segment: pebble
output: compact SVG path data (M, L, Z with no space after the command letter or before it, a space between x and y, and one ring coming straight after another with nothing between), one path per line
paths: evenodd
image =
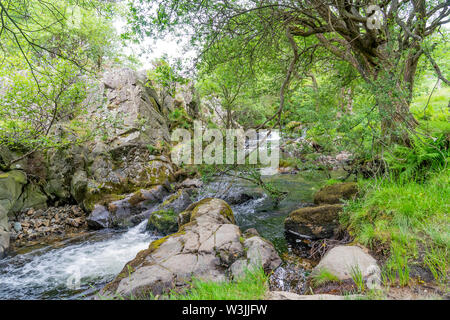
M86 216L85 212L78 206L71 206L69 205L61 207L51 207L46 210L37 210L31 209L21 213L17 218L10 222L10 226L12 231L12 236L11 238L14 242L20 240L20 245L27 241L35 240L37 239L54 235L60 235L71 232L83 231L87 229Z

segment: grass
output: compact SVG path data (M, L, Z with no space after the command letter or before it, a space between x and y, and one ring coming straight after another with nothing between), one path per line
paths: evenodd
M361 293L365 291L365 280L362 272L359 266L352 266L351 271L351 275L352 279L356 286L359 293L360 292Z
M433 275L436 281L445 286L448 282L450 242L450 221L449 217L450 179L449 169L434 173L425 183L411 182L401 183L386 179L377 181L367 181L360 184L364 196L348 203L341 217L341 223L349 228L351 233L357 241L373 249L382 246L388 250L388 258L383 268L383 280L385 284L393 284L408 285L411 275L411 268L418 267L428 269Z
M205 281L194 278L190 283L190 288L184 292L181 293L173 290L168 294L161 296L155 296L151 293L141 297L128 297L128 299L135 300L139 299L150 300L160 299L165 300L262 300L266 294L268 289L268 277L265 273L262 267L254 267L245 270L243 276L233 281L230 280L217 282L211 281ZM118 296L117 299L125 299L122 297Z
M325 268L321 268L317 273L313 274L311 279L311 283L313 287L317 287L330 282L340 282L340 281L337 276L332 273L326 269Z
M186 292L181 294L177 293L170 294L170 299L175 300L262 300L268 290L267 285L268 277L264 272L263 267L246 270L244 276L234 281L224 281L220 282L204 281L193 279L191 288Z

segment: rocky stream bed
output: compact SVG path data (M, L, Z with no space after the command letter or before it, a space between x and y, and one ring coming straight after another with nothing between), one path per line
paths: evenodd
M139 251L147 248L152 241L159 239L162 235L147 228L147 219L132 227L118 229L108 228L96 231L86 229L86 218L75 205L39 211L32 220L30 211L25 211L14 220L10 220L15 240L12 244L12 251L8 257L0 261L0 299L58 299L62 298L79 299L92 297L92 294L116 277L127 262L133 259ZM238 226L243 230L254 228L264 238L272 242L280 255L286 257L284 266L277 269L271 281L272 289L291 291L301 293L304 283L301 279L306 279L307 268L312 268L306 261L293 260L284 235L284 220L290 212L311 202L313 194L318 188L319 184L326 178L324 172L312 172L294 175L278 175L266 178L289 193L276 209L271 200L259 189L242 180L233 181L228 178L220 179L201 188L194 200L211 197L223 198L230 203ZM52 234L61 236L49 237L45 232L48 221L57 226ZM73 283L76 276L80 279L79 286ZM65 226L54 222L64 219ZM78 225L78 232L74 232L74 225L75 221Z

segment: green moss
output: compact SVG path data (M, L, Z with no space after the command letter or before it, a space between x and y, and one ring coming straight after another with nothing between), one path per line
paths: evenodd
M0 174L0 179L5 179L12 178L16 183L23 184L23 185L27 183L27 177L25 173L21 171L15 170L11 171L8 171L10 172Z
M155 229L163 234L167 234L171 233L176 232L178 228L177 215L172 208L167 210L160 210L153 212L151 216L149 217L148 222L147 229Z
M162 203L162 207L164 207L170 204L171 203L172 203L182 195L182 190L179 190L178 192L170 197L165 201Z

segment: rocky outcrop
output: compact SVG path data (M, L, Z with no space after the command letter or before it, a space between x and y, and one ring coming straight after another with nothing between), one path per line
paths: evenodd
M325 270L336 276L341 281L351 279L359 272L366 281L371 276L372 280L380 282L381 278L380 269L376 260L361 248L357 246L336 246L327 252L316 267L313 270L312 274L313 276L323 270Z
M160 106L154 89L148 85L145 76L130 69L115 69L105 72L101 81L92 85L87 99L83 103L87 112L70 122L58 124L53 130L53 134L58 138L74 142L69 147L48 152L46 157L47 167L47 182L45 190L54 202L66 203L74 198L86 211L91 212L105 199L122 199L128 194L157 185L162 185L174 181L173 175L176 170L169 158L161 155L170 139L169 132L165 117L161 113ZM96 134L86 142L82 142L81 136L88 131ZM75 123L83 123L87 128L81 128Z
M338 204L326 205L314 207L309 207L301 208L290 213L288 217L285 220L285 230L301 238L312 240L327 238L330 238L334 235L335 231L339 226L339 214L342 210L342 205Z
M269 271L277 267L281 262L273 246L268 242L256 235L245 238L235 223L233 212L227 203L219 199L208 198L191 205L182 215L185 223L181 225L178 232L151 243L148 249L138 253L135 259L129 262L118 276L101 291L100 295L113 297L118 295L123 297L148 295L150 293L156 295L168 292L173 289L186 287L193 277L198 279L218 281L228 279L239 275L244 266L251 266L256 263L261 264Z
M334 204L341 203L341 200L347 200L351 199L356 196L358 191L356 183L352 182L347 182L343 183L339 183L327 186L324 187L317 192L314 197L314 203L318 205L327 204Z

